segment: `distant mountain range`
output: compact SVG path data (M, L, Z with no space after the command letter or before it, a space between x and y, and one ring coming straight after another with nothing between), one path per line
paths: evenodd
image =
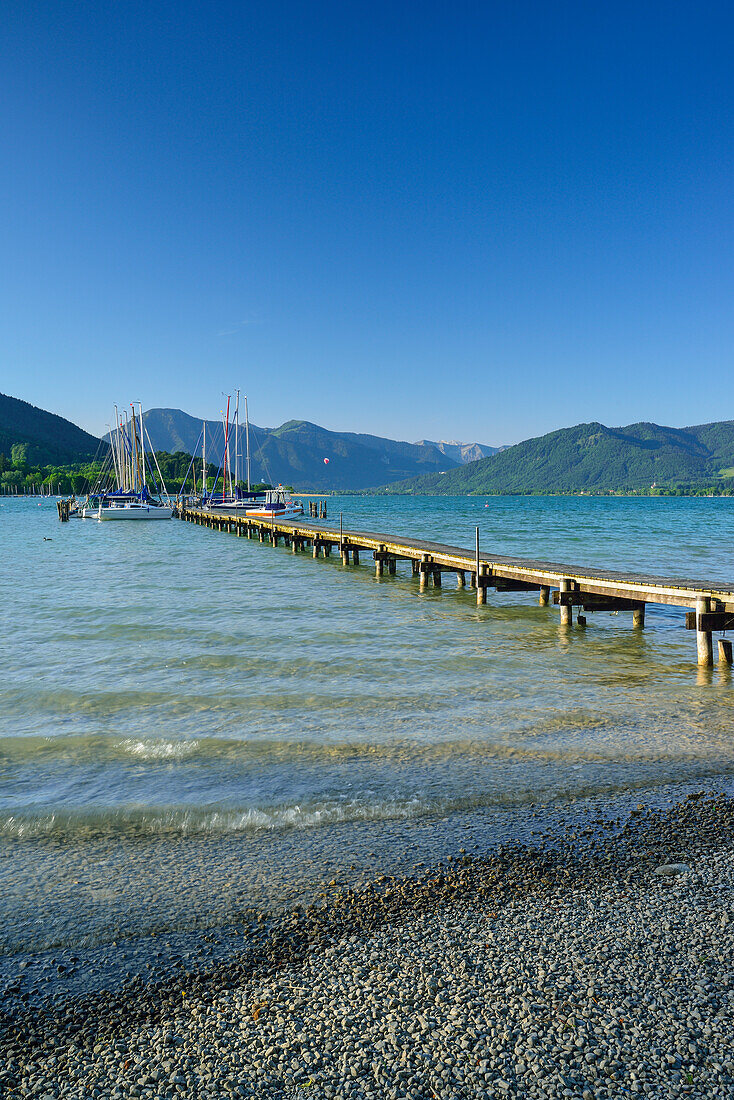
M98 438L84 431L66 419L8 395L0 394L0 451L8 460L23 459L30 465L42 466L55 465L66 465L90 460L97 454L104 452L106 448Z
M330 431L307 421L291 420L276 428L265 428L250 424L251 481L290 484L301 490L311 489L319 491L369 488L426 473L434 473L455 468L459 462L440 451L435 445L400 442L372 435ZM154 448L170 452L183 451L200 456L202 421L178 409L151 409L145 413L145 424ZM223 448L223 427L221 421L207 421L207 462L219 461ZM245 430L241 424L239 450L242 457L240 469L244 472ZM234 458L234 439L230 440L230 457Z
M438 441L421 440L417 445L434 447L458 464L464 464L488 457L504 449L504 447L497 447L476 443L462 443L455 440L447 441L442 440Z
M648 489L652 486L721 482L722 487L734 488L734 421L724 421L679 429L650 423L640 423L613 429L597 422L577 425L527 440L487 457L441 474L424 475L383 488L387 492L451 495L480 494L574 493Z
M734 420L676 429L647 422L616 428L593 422L559 430L504 448L447 441L400 442L372 435L329 431L310 422L291 420L274 429L250 425L251 481L291 484L301 491L375 489L379 492L447 495L606 492L682 486L684 491L704 485L734 491ZM62 417L0 393L0 452L10 461L24 460L29 466L74 465L104 454L105 443ZM152 409L144 416L155 450L201 455L201 421L177 409ZM221 421L208 421L207 426L207 462L218 462L222 452L223 433ZM244 477L245 440L243 426L239 447Z
M422 474L454 469L462 460L458 455L463 443L409 443L347 431L330 431L306 420L289 420L278 428L264 428L250 424L251 477L253 482L281 482L303 489L312 488L320 492L330 489L367 488ZM145 424L155 450L201 455L201 421L180 409L149 409L145 414ZM222 450L223 431L220 420L207 420L207 462L219 461ZM241 468L244 472L244 425L240 429ZM231 438L230 457L234 456L234 442ZM493 448L480 448L489 453Z

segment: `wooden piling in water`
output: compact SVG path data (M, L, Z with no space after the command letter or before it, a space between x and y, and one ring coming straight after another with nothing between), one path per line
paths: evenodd
M699 597L696 602L697 629L696 633L697 641L697 662L699 666L710 667L713 665L713 643L711 630L701 629L701 616L709 612L711 607L711 600L707 597Z
M633 627L637 629L643 629L645 625L645 605L644 603L640 606L636 607L633 611Z
M487 578L484 572L485 567L481 566L480 567L479 573L476 578L476 601L478 606L486 605L487 599L487 586L486 584Z
M545 585L541 585L539 595L539 606L546 607L549 605L550 599L550 586Z
M732 664L732 641L727 639L718 639L718 656L719 664L731 666Z
M466 584L466 580L465 571L460 570L456 572L457 584L457 589L464 589Z
M560 620L562 625L572 625L573 621L573 609L571 603L565 604L561 603L560 610ZM572 588L572 582L565 578L560 581L560 593L571 592Z

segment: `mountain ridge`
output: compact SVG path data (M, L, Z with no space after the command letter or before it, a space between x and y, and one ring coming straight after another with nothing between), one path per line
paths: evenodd
M107 449L104 442L57 414L46 411L20 399L0 393L0 452L13 461L24 461L31 465L71 464L90 460L97 454Z
M431 472L453 468L456 463L436 449L368 434L331 431L306 420L289 420L274 428L265 428L250 423L251 481L292 484L295 488L322 491L373 488L387 482L402 480L424 471ZM183 451L201 456L201 420L176 409L149 409L143 416L154 450ZM217 421L207 421L207 461L215 461L223 451L223 424ZM244 477L245 428L240 424L240 475ZM230 461L234 461L234 447L230 441Z
M734 420L678 428L642 421L621 427L609 427L599 422L582 423L528 439L489 456L442 474L423 476L380 488L381 492L411 493L444 495L606 492L651 489L663 485L685 484L710 479L728 481L727 489L734 486Z

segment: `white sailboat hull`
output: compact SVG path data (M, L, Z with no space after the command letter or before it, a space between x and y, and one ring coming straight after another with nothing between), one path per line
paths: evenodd
M129 521L134 520L143 521L172 519L173 507L166 506L144 505L131 505L125 504L84 510L84 517L96 519L100 521Z

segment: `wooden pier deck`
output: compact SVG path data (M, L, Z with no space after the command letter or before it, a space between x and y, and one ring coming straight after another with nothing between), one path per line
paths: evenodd
M441 588L443 574L454 574L459 588L474 588L478 605L486 604L487 590L539 592L539 606L559 605L562 624L572 625L574 608L578 608L578 623L585 624L587 612L630 610L634 628L644 628L646 603L672 605L692 610L685 615L684 626L696 632L698 664L705 666L713 665L713 633L734 630L734 582L706 581L633 573L491 554L481 547L472 549L378 532L346 530L334 525L305 517L268 520L223 511L219 512L179 506L176 514L183 520L276 545L282 541L295 553L310 549L313 557L330 556L333 549L341 555L343 565L359 565L362 553L371 555L377 576L395 573L397 561L409 561L422 589L430 584ZM722 664L732 664L732 642L722 638L718 644L718 658Z

